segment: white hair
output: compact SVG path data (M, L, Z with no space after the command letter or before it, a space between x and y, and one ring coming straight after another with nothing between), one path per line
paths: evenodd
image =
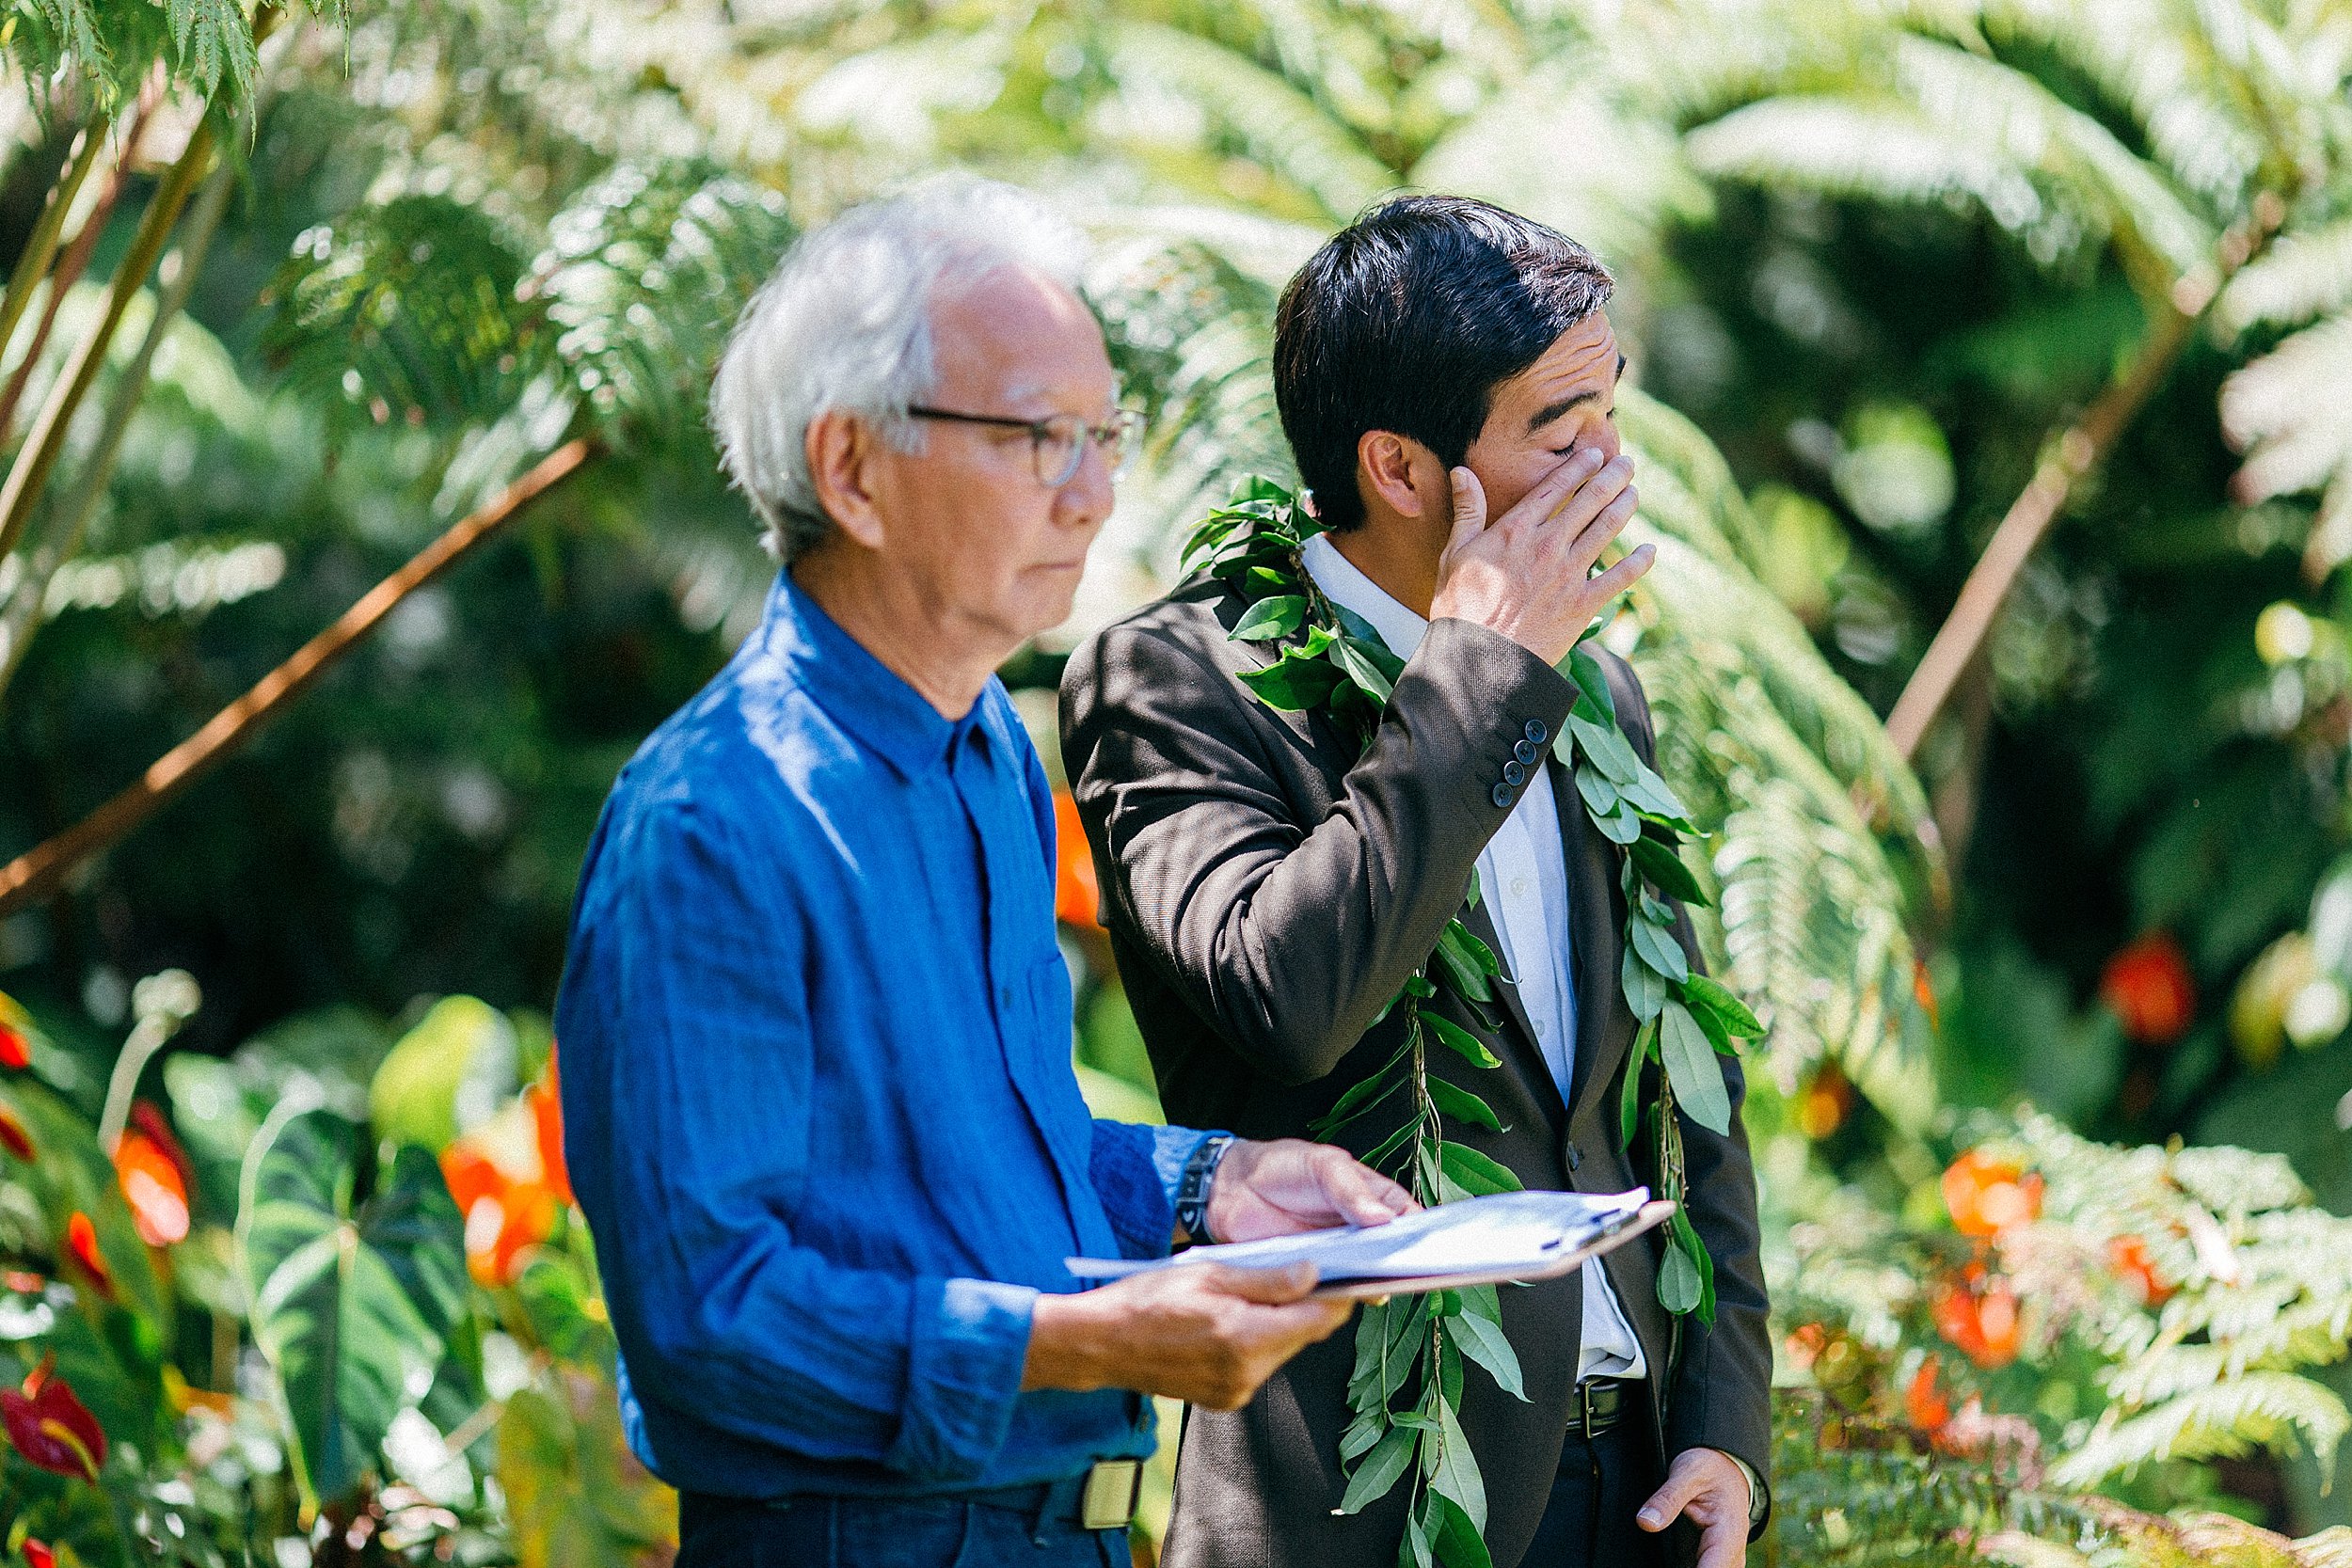
M1026 192L1003 182L952 175L934 177L897 196L860 206L797 241L744 310L717 369L709 412L723 468L761 518L768 551L786 563L824 538L833 526L819 502L806 455L806 431L819 414L836 409L866 419L899 451L920 451L923 435L907 409L929 396L937 379L930 309L942 286L975 281L1007 266L1029 267L1076 292L1087 248L1077 230Z

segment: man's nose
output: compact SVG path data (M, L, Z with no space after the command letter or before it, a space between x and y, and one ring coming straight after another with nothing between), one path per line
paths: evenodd
M1079 467L1055 495L1055 519L1063 528L1094 528L1106 520L1116 502L1110 458L1100 444L1089 436L1084 438Z

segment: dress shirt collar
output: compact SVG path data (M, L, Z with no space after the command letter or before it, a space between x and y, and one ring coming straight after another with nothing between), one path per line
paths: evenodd
M962 719L952 721L834 621L785 570L780 572L771 587L757 635L766 653L785 664L793 679L834 721L904 776L947 763L968 732L979 727L985 701L977 701Z
M1341 553L1324 532L1309 538L1301 552L1302 564L1317 585L1330 600L1371 624L1393 655L1409 660L1427 630L1429 622L1396 600Z

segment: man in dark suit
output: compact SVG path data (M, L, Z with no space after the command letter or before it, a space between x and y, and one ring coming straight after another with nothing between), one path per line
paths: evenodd
M1607 1192L1659 1180L1645 1139L1620 1148L1617 1107L1637 1023L1619 988L1625 918L1618 849L1588 826L1572 772L1550 755L1577 689L1556 668L1598 610L1648 567L1648 546L1593 572L1636 500L1611 417L1621 357L1605 313L1609 275L1565 236L1481 202L1408 197L1376 210L1327 243L1289 285L1277 320L1278 405L1322 533L1298 562L1325 596L1369 621L1406 666L1365 749L1319 712L1281 713L1257 701L1236 677L1271 660L1270 644L1228 639L1244 606L1216 580L1199 577L1094 638L1073 657L1062 685L1064 755L1104 890L1104 921L1171 1117L1259 1139L1298 1135L1395 1050L1402 1018L1375 1019L1457 914L1505 960L1501 1028L1445 1004L1502 1062L1487 1070L1437 1051L1430 1069L1487 1100L1502 1131L1447 1120L1446 1135L1493 1156L1530 1187ZM1682 1119L1690 1214L1716 1266L1717 1321L1671 1318L1657 1297L1658 1232L1570 1276L1502 1292L1504 1325L1525 1374L1526 1402L1470 1374L1460 1411L1489 1499L1486 1539L1498 1565L1627 1567L1698 1551L1702 1568L1736 1568L1765 1515L1770 1360L1753 1169L1737 1115L1743 1081L1725 1064L1735 1110L1728 1136ZM1242 1411L1189 1413L1167 1560L1171 1568L1395 1562L1408 1487L1354 1516L1338 1516L1352 1335L1301 1354ZM1629 667L1599 653L1616 715L1645 761L1654 752L1648 709ZM1341 1140L1360 1155L1401 1123L1393 1112L1351 1122Z

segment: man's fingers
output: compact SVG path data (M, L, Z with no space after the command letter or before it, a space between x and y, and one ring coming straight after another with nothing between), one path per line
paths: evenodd
M1638 492L1629 483L1597 511L1575 537L1569 547L1569 561L1579 576L1589 570L1606 546L1630 521L1638 506Z
M1449 552L1457 550L1484 530L1486 522L1486 502L1482 484L1475 474L1466 467L1456 466L1450 472L1454 508L1454 521L1447 547Z
M1704 1471L1696 1467L1684 1466L1672 1471L1665 1481L1642 1507L1635 1517L1643 1529L1654 1532L1662 1530L1677 1518L1704 1484Z
M1721 1517L1704 1530L1696 1568L1740 1568L1745 1557L1746 1530L1744 1522Z
M1299 1301L1314 1289L1319 1275L1311 1263L1296 1262L1279 1269L1248 1269L1210 1263L1202 1282L1212 1290L1249 1302L1273 1306Z
M1606 599L1624 592L1649 570L1655 560L1656 550L1653 545L1645 543L1629 552L1613 565L1591 578L1589 583Z
M1367 1167L1336 1148L1317 1154L1322 1188L1333 1210L1354 1225L1375 1227L1411 1211L1412 1201L1408 1193L1394 1181Z

